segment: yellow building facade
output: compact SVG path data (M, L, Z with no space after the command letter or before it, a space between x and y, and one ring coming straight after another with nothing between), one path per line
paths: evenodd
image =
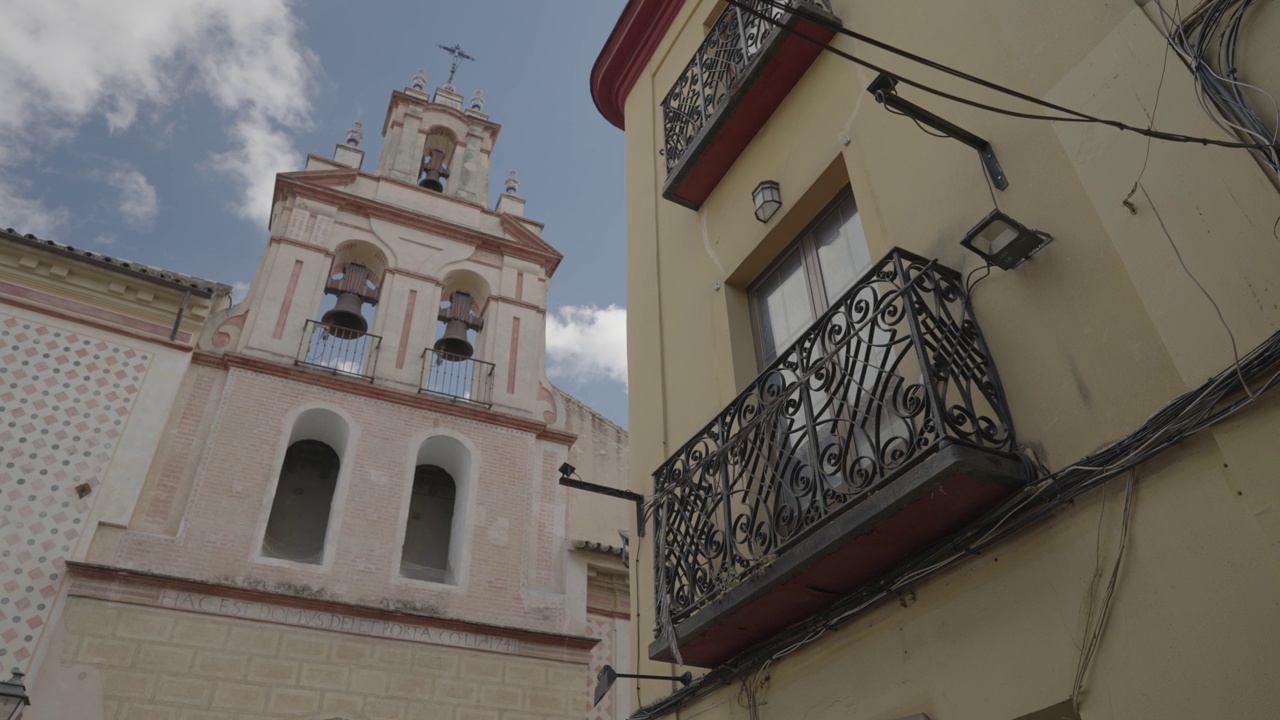
M1045 5L999 0L972 3L630 0L592 70L592 92L602 116L625 131L631 486L649 497L646 536L631 538L634 645L647 650L646 672L694 669L694 682L626 681L642 717L894 719L1272 717L1280 697L1280 486L1274 466L1280 409L1271 385L1280 309L1274 129L1278 8L1209 2L1197 9L1153 2ZM997 207L1007 224L989 229L987 251L1039 251L1009 271L961 245ZM947 67L1025 95L1028 99L945 72ZM1221 107L1249 102L1249 124ZM769 190L780 192L781 206L769 217ZM937 61L931 68L894 50Z

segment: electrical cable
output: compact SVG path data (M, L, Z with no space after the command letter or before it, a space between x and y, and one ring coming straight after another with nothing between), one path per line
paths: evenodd
M890 113L911 119L921 131L930 136L944 139L951 138L948 135L929 130L916 119L906 114L891 107L886 106L886 108Z
M1172 40L1167 39L1162 60L1161 71L1154 98L1152 110L1148 115L1149 127L1154 127L1155 117L1158 109L1168 64L1168 57L1169 51L1172 46ZM1137 213L1131 199L1135 193L1148 165L1152 142L1152 138L1148 137L1146 143L1142 165L1133 185L1121 204L1132 213Z
M1009 116L1042 121L1092 123L1105 125L1161 140L1234 148L1257 149L1265 147L1254 143L1244 143L1154 130L1131 125L1115 120L1100 118L1028 95L917 55L812 15L805 16L811 21L834 31L934 69L1006 95L1061 113L1067 113L1068 117L1028 113L993 106L940 90L900 74L888 70L784 24L769 15L749 6L742 0L727 0L728 4L837 56L876 72L891 75L900 82L939 97L977 108ZM756 0L772 7L790 12L795 8L774 0Z
M1163 35L1193 76L1197 100L1210 120L1226 132L1256 139L1260 142L1250 151L1274 172L1280 172L1280 147L1277 143L1277 136L1280 132L1280 106L1275 97L1258 87L1240 80L1236 60L1240 31L1247 11L1255 0L1207 0L1184 18L1177 0L1171 13L1157 0L1158 22ZM1245 89L1262 95L1270 101L1276 122L1272 128L1260 117L1244 94ZM1216 55L1216 69L1213 61Z
M1130 468L1121 520L1120 535L1116 558L1103 600L1096 625L1093 621L1093 598L1101 571L1101 531L1103 516L1105 512L1105 499L1099 519L1098 554L1095 575L1090 587L1090 603L1086 626L1087 637L1082 649L1073 686L1071 698L1072 705L1078 714L1080 697L1083 690L1089 668L1100 644L1102 633L1109 615L1121 566L1126 550L1136 478L1134 469Z
M1229 338L1237 374L1245 392L1252 398L1253 395L1240 372L1240 359L1237 345L1234 334L1222 313L1221 309L1214 299L1189 269L1158 211L1146 190L1144 186L1138 183L1139 187L1156 217L1161 229L1173 250L1183 270L1214 308L1217 315Z

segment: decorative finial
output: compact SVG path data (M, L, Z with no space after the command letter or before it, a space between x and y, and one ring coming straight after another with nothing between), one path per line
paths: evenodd
M411 80L410 86L412 89L421 91L425 90L427 80L424 69L419 69Z
M517 173L514 169L509 171L509 173L505 181L505 188L504 192L507 194L515 195L519 189L520 183L517 177Z
M450 91L455 91L453 84L454 75L461 61L466 60L474 61L476 59L462 51L461 45L455 43L453 46L438 45L439 48L450 54L453 58L451 65L450 73L446 82L444 88Z
M476 89L472 97L471 97L469 106L471 110L482 111L484 106L485 101L480 89Z
M346 134L346 144L357 148L363 137L362 128L362 123L356 120Z

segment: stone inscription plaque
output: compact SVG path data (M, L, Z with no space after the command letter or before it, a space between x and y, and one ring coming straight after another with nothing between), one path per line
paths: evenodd
M176 590L160 589L155 604L167 608L332 631L345 632L362 635L514 654L519 652L519 642L514 639L408 623L342 614Z

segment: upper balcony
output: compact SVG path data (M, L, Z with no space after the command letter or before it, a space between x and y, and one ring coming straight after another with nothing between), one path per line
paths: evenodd
M662 102L665 162L667 171L662 197L693 209L698 208L821 52L821 47L797 35L802 34L824 43L830 41L840 20L830 13L828 0L745 0L750 12L729 4L712 25L698 49Z
M1016 456L1013 429L998 377L957 272L898 248L879 262L747 388L654 473L655 596L686 664L713 667L821 610L980 516L1028 481L1025 466ZM670 635L662 632L648 650L653 659L671 660Z

